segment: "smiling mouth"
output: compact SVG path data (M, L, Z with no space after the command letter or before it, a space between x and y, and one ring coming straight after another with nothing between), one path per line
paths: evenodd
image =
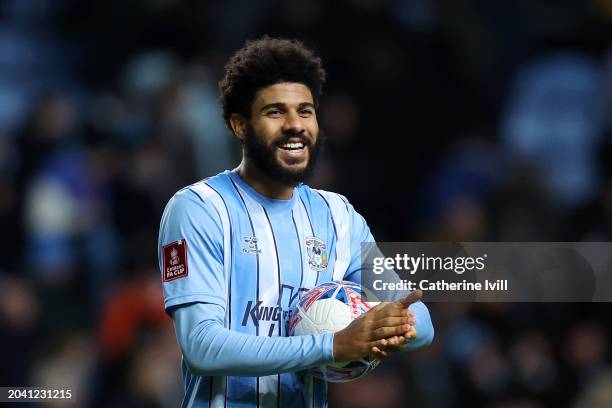
M281 149L289 151L296 151L301 150L306 146L301 142L295 142L293 143L286 143L279 146Z

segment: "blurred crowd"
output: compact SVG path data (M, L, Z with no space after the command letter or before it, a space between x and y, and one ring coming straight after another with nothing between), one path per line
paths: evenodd
M344 194L367 220L378 241L612 241L612 3L607 0L513 0L499 3L483 0L200 1L158 0L151 1L1 0L0 5L0 229L5 232L0 249L0 386L41 385L72 388L82 406L173 407L181 400L180 357L170 320L163 311L156 248L159 220L166 202L178 188L237 165L241 149L222 122L216 88L226 59L248 39L266 34L299 38L321 55L329 76L318 118L328 143L311 185ZM584 407L612 406L612 374L610 348L612 306L605 304L483 304L430 304L436 335L432 347L391 359L365 380L331 387L330 402L335 407L456 406L519 407L569 406Z

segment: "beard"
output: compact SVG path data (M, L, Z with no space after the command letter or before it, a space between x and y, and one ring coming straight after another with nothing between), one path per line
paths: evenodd
M323 147L325 140L325 136L320 130L315 143L311 144L309 140L299 134L291 133L283 134L280 139L281 142L290 138L299 137L304 145L304 149L308 149L308 153L307 164L303 169L293 170L284 166L276 156L276 152L278 141L275 141L269 145L264 142L260 136L256 134L253 128L247 124L245 137L243 143L245 156L249 158L257 169L271 179L287 186L293 187L311 177L318 157Z

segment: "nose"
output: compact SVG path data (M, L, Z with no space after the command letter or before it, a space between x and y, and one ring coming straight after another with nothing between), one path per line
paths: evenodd
M302 119L297 112L289 111L286 116L282 131L285 133L292 133L299 134L304 132L305 128L304 123L303 125Z

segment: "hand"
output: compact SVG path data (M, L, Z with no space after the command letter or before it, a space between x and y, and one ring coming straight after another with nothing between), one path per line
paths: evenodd
M415 339L418 334L415 327L416 321L413 313L409 310L409 316L410 320L409 323L412 327L407 335L397 336L390 337L390 338L381 340L381 346L373 346L371 352L372 357L382 360L386 359L390 353L394 353L402 351L408 341Z
M398 336L394 336L390 338L381 340L381 345L372 347L371 352L372 357L382 360L386 359L391 353L401 352L405 347L407 342L416 338L418 333L414 327L415 323L416 323L411 312L411 323L412 327L410 331L407 335Z
M407 340L417 337L414 328L414 317L408 309L409 305L421 299L423 292L416 290L404 298L394 302L385 302L381 303L356 319L344 329L337 332L334 336L334 360L338 362L351 361L366 356L372 352L376 356L377 352L386 352L385 347L401 347ZM394 337L398 338L391 341Z
M382 346L378 347L378 346L373 347L371 351L371 357L383 360L387 358L389 354L399 352L403 350L406 345L406 343L416 337L417 333L414 327L416 321L413 313L409 309L409 324L413 327L407 338L404 336L394 336L387 339L381 340ZM373 303L372 301L372 305L381 303L379 302Z

